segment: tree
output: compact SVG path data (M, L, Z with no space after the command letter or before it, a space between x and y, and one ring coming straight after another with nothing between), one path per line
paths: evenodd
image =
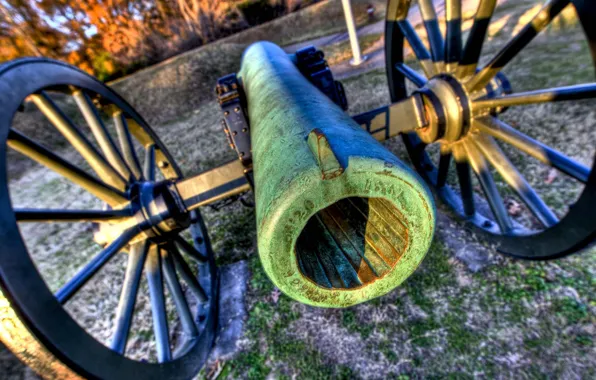
M0 61L31 55L45 56L64 60L104 79L126 73L131 69L152 64L176 54L212 41L249 26L236 6L248 0L0 0ZM266 3L276 4L280 1L285 4L285 0L261 0Z
M48 22L30 0L2 0L0 3L0 28L4 46L8 45L13 47L13 51L5 50L2 52L4 56L9 55L4 58L10 59L18 56L29 55L56 57L62 56L64 47L67 42L67 36L61 31L51 27Z

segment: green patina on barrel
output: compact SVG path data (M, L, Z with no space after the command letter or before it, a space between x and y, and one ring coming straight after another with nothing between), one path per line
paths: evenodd
M250 46L244 53L240 75L247 99L252 141L259 255L265 270L275 285L292 298L310 305L329 307L346 307L386 294L412 274L424 257L431 243L435 224L435 207L429 192L419 177L361 128L344 112L304 78L287 55L276 44L260 42Z

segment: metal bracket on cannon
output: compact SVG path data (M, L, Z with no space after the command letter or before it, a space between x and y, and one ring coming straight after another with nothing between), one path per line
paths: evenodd
M216 92L224 117L222 125L230 146L237 154L240 161L246 169L245 173L252 187L252 155L250 135L250 125L246 113L246 99L240 82L234 72L218 79L216 87ZM344 110L349 107L343 86L339 81L335 81L322 51L318 50L314 46L310 46L297 51L295 55L296 59L295 64L302 74L314 85Z
M313 46L310 46L305 48L301 49L296 52L296 65L302 74L314 85L334 102L344 110L348 110L348 103L344 88L341 82L334 80L332 73L324 57L324 53Z
M246 99L243 92L242 87L235 73L217 79L216 92L224 117L222 121L222 125L230 146L237 154L240 161L245 168L244 173L251 187L253 187L252 158L252 153L250 137L250 128L246 112Z
M244 106L246 101L236 74L230 74L217 79L216 91L219 103L224 114L224 118L221 122L227 137L230 147L236 151L240 160L245 167L250 167L252 163L252 156L249 125Z

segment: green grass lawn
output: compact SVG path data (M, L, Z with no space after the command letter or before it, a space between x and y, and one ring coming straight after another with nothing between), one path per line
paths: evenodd
M227 363L219 363L219 378L368 378L392 378L401 379L434 377L471 378L590 378L595 376L594 343L596 316L595 280L596 250L591 249L574 256L545 263L514 260L500 256L489 247L483 247L489 252L492 264L478 273L471 272L456 256L462 248L486 245L456 221L441 227L462 240L462 246L436 239L426 259L416 273L390 294L365 304L341 310L318 309L296 303L276 290L264 273L256 256L248 256L253 275L249 287L249 316L242 354ZM529 46L505 71L517 91L521 90L590 81L593 76L593 67L587 47L577 23L558 23ZM594 138L594 102L580 104L510 109L503 117L519 126L525 132L579 160L592 160ZM358 113L386 104L388 99L384 69L344 80L351 112ZM519 157L508 148L509 153L527 179L556 210L559 202L566 205L577 196L578 186L558 176L554 185L545 183L546 172L533 161ZM484 61L508 40L525 13L522 9L508 7L509 21L492 30L489 45L482 54ZM408 155L397 138L385 145L405 161ZM326 56L336 57L342 53L338 43ZM496 21L506 15L497 13ZM256 253L254 245L249 250Z
M389 294L365 304L341 310L317 309L297 303L277 291L261 268L254 245L250 249L249 263L253 274L249 286L249 317L241 355L226 363L219 363L221 371L219 378L233 379L237 378L260 379L270 376L274 378L391 378L402 379L436 377L471 378L476 377L495 378L590 378L596 376L593 355L596 318L596 299L594 295L596 264L596 250L592 249L571 257L545 263L514 260L500 256L489 247L492 264L478 273L473 273L457 258L458 250L484 244L472 234L465 231L465 225L453 222L442 228L460 236L463 246L453 246L437 238L422 265L404 284ZM364 110L381 104L387 97L383 71L376 71L344 81L353 109ZM396 154L406 159L405 151L398 140L386 143ZM234 243L217 241L218 246L230 245ZM541 114L544 121L549 120L549 115ZM255 228L251 221L246 229Z
M206 207L202 209L220 265L247 259L252 273L246 300L249 313L245 336L239 343L239 356L205 369L201 377L264 379L268 378L391 378L402 379L435 377L476 378L595 378L596 252L593 248L574 256L545 263L514 260L502 257L457 221L442 221L438 235L421 267L404 284L384 297L347 309L321 309L302 305L279 293L265 275L257 255L254 210L237 203L218 211ZM235 158L220 127L221 112L212 91L216 78L237 69L244 46L267 35L279 38L278 43L289 43L335 31L341 23L339 1L333 0L180 56L113 84L145 115L186 174L196 173ZM592 62L577 24L570 22L537 38L505 71L516 90L594 80ZM591 157L596 136L594 103L579 103L573 106L546 106L511 109L502 116L528 133L582 161ZM122 278L123 260L117 260L69 306L72 313L101 341L108 339L116 303L115 294ZM75 271L76 261L52 271L63 257L88 253L90 239L71 244L74 235L88 231L33 227L22 230L40 270L48 269L47 282L56 286ZM384 70L377 70L343 80L350 104L350 113L360 113L390 102ZM544 168L509 151L530 182L554 204L568 205L577 193L562 176L546 185ZM60 206L65 200L47 191L48 186L58 186L63 197L75 190L51 176L38 175L38 168L29 168L10 185L15 189L28 189L16 201L46 198ZM490 45L482 54L485 60L508 40L526 11L510 4L494 18L503 25L491 32ZM136 322L140 325L134 344L139 356L153 348L147 342L152 340L150 311L144 309ZM491 264L479 272L473 272L457 258L462 248L488 251ZM408 163L400 138L385 142L386 147ZM342 43L328 47L327 57L341 57L348 46ZM75 207L89 206L94 200L79 196ZM367 36L365 46L377 45L380 35ZM85 308L89 299L105 299L91 310ZM522 4L530 8L534 1L524 0ZM139 300L139 305L147 305L147 297ZM368 3L355 0L356 7Z

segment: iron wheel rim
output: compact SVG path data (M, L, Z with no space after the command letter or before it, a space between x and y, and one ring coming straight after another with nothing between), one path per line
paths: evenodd
M131 378L139 376L143 378L191 378L199 372L206 360L214 340L217 321L217 279L215 263L205 225L199 213L195 213L192 225L202 236L203 243L207 250L210 285L209 305L203 328L194 345L183 356L164 363L151 363L133 360L117 353L96 340L67 313L47 286L29 254L19 230L10 198L7 179L7 140L13 117L26 97L43 89L59 86L75 85L108 99L122 111L135 120L150 137L164 155L177 175L182 178L182 173L161 141L137 112L115 92L84 72L61 62L48 59L27 58L0 65L0 107L3 111L3 116L0 120L0 137L4 143L0 145L0 179L4 185L0 187L0 208L3 214L0 235L2 246L0 253L0 287L21 320L35 337L57 358L78 373L89 378Z
M574 253L590 244L596 237L596 221L591 214L590 208L596 203L596 175L593 170L596 165L596 157L593 161L592 167L581 194L563 217L553 226L544 229L537 233L518 235L505 235L495 233L496 222L476 212L472 218L463 211L461 195L448 185L437 187L438 168L424 149L424 144L415 132L401 134L409 156L416 170L433 190L436 195L454 216L484 238L501 253L513 257L532 260L547 260L561 257ZM385 31L385 48L386 70L391 102L397 102L408 97L406 86L406 77L394 68L398 65L405 63L404 49L407 38L394 15L408 10L410 0L388 0L388 13ZM591 16L596 16L596 4L586 1L569 1L575 8L592 56L592 62L596 67L596 27ZM483 37L478 48L481 48L485 41ZM444 61L449 59L447 55L439 58ZM430 54L427 59L434 61ZM434 44L430 41L431 50ZM487 228L487 220L491 226Z

